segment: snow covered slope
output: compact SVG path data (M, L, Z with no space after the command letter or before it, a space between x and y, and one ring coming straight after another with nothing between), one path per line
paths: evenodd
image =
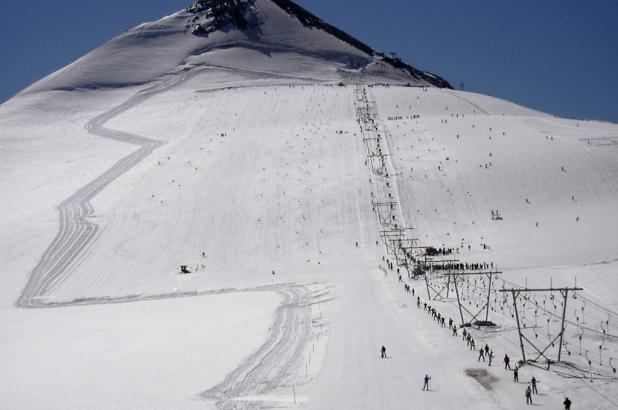
M0 392L6 409L122 408L143 409L195 408L428 409L467 408L520 409L526 382L533 376L541 382L534 403L558 409L566 393L578 408L614 409L618 400L613 368L618 357L618 277L618 125L605 123L559 119L496 98L431 86L444 82L373 54L363 45L283 0L227 3L235 7L215 10L211 1L129 31L0 106L0 250L0 364ZM489 293L493 328L469 328L479 348L487 342L496 356L491 367L423 310L423 302L460 323L455 295L429 300L445 281L444 275L430 273L428 282L408 277L385 247L380 232L397 224L423 245L455 249L449 257L465 263L490 263L502 272ZM520 384L500 364L505 353L515 362L521 358L512 301L496 290L503 286L572 286L575 282L585 290L569 296L563 350L566 363L546 370L529 363L520 369ZM530 338L549 345L547 355L557 354L559 293L521 294L520 312ZM372 171L364 112L371 109L388 175ZM481 277L458 282L465 308L476 311L484 301L487 282ZM376 210L382 200L393 203L387 222ZM430 392L421 391L423 376L432 375ZM379 346L386 345L388 359L379 359ZM192 273L179 273L182 264ZM490 218L497 209L502 219Z

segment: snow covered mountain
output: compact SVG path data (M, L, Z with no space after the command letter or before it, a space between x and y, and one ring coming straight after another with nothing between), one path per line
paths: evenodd
M68 66L27 88L24 93L48 90L69 90L83 88L118 87L145 83L172 71L181 71L204 65L220 65L241 70L259 70L321 80L335 80L354 81L361 79L450 87L446 81L435 75L418 70L397 59L378 53L363 43L330 25L288 0L201 0L187 8L155 22L144 24L129 30Z
M618 125L600 122L561 119L492 97L452 90L445 80L378 53L287 0L203 0L158 21L131 29L61 70L36 83L0 107L0 346L0 393L5 409L181 409L282 408L337 409L515 409L523 406L525 383L535 376L541 394L533 396L535 404L558 409L567 394L577 408L614 409L618 400L614 369L618 360L618 217ZM441 325L424 303L460 326L479 312L497 325L465 327L477 343L475 349ZM513 366L523 358L515 314L522 325L528 362L519 369L519 384L501 363L505 353ZM502 288L575 286L585 289L572 293L519 291L517 303ZM449 262L471 266L456 280L443 269ZM478 348L486 344L493 352L493 364L480 360ZM557 337L564 311L566 328L562 344ZM430 392L420 391L425 374L431 375ZM563 362L547 367L545 357L555 359L560 351ZM426 270L426 276L413 277L418 267ZM387 358L380 359L380 346L385 345ZM483 271L499 271L490 278Z

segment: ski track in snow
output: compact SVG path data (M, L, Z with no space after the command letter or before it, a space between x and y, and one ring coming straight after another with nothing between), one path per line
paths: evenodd
M242 292L277 292L283 299L276 312L274 322L266 340L259 349L245 360L219 384L201 394L202 399L215 401L219 409L261 407L261 401L252 400L236 401L237 397L258 395L271 392L282 385L301 355L311 331L311 306L308 300L309 291L306 287L288 284L270 285L245 289L226 289L147 295L131 295L111 297L79 298L64 302L45 301L44 297L62 282L71 272L81 253L95 238L99 229L98 225L87 219L95 213L90 201L108 185L139 163L165 142L121 131L105 128L105 124L115 117L140 104L149 98L187 80L203 70L193 69L172 77L140 91L123 103L97 116L88 122L85 127L91 134L136 145L140 148L117 162L110 168L60 204L60 230L32 272L28 282L17 302L17 306L26 308L41 307L63 307L81 305L134 302L138 301Z
M105 172L87 184L59 205L60 221L59 232L31 273L29 280L17 302L18 307L31 307L46 306L43 298L66 278L80 254L94 239L99 229L98 225L88 220L95 212L90 201L106 187L137 164L165 142L103 127L113 118L138 105L147 99L184 81L190 77L189 73L184 73L141 90L123 103L97 116L88 122L85 127L90 134L139 146L140 148L117 162Z
M218 409L224 410L231 409L249 409L262 408L265 403L273 401L268 399L260 400L254 397L267 394L282 386L301 356L311 330L311 308L307 298L308 294L306 287L296 286L279 287L276 291L283 296L284 300L277 310L275 320L271 328L268 338L258 350L246 359L219 384L209 389L201 394L202 399L215 401Z
M73 302L59 303L45 301L45 297L65 280L79 261L79 257L86 247L92 244L99 230L99 226L88 219L94 215L94 209L90 201L115 180L134 167L155 150L166 142L152 139L123 131L106 128L105 124L117 116L135 107L154 96L187 81L194 76L209 69L227 69L224 67L204 65L199 67L185 68L152 85L141 90L121 104L91 119L85 126L90 134L139 146L140 148L118 161L105 172L84 186L58 206L60 227L56 236L32 271L29 280L16 303L17 306L26 308L39 307L65 306L71 304L100 303L119 302L125 300L138 300L142 297L96 298L80 299ZM292 79L292 77L257 71L250 74L278 78ZM243 69L242 73L250 73Z
M108 185L139 163L165 142L105 127L106 123L115 117L135 107L151 97L184 82L206 69L221 68L205 66L200 68L187 69L140 91L123 103L97 116L88 122L85 127L90 134L140 146L137 150L117 162L105 172L87 184L59 205L60 227L58 233L32 272L28 282L17 302L17 307L32 308L47 308L97 304L124 303L161 299L202 296L243 292L276 292L284 298L276 311L275 318L267 339L258 350L245 360L219 384L201 394L202 400L215 400L219 409L261 407L261 401L255 399L238 401L236 399L243 396L253 396L268 393L283 385L301 356L311 331L311 317L310 290L305 286L290 284L268 285L242 289L231 288L201 291L178 292L150 295L133 295L78 298L68 301L46 301L44 297L61 284L78 262L81 252L94 241L100 226L88 220L95 211L90 201ZM263 76L268 73L256 73Z

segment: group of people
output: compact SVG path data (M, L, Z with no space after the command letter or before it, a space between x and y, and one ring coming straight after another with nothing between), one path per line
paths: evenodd
M428 256L444 256L452 254L455 250L452 248L446 248L444 247L440 248L436 248L429 246L425 248L425 255Z
M442 327L446 327L445 316L438 312L436 308L429 305L425 302L421 301L420 296L417 296L416 303L418 309L422 308ZM488 366L491 366L494 356L493 350L486 344L478 349L478 361L488 362ZM526 404L532 404L532 394L538 394L538 390L537 386L538 380L533 376L525 390ZM462 339L472 351L476 351L476 345L472 333L464 328L462 332ZM457 326L451 317L448 321L448 328L453 331L453 336L457 336ZM503 360L505 370L511 370L511 358L505 353ZM515 382L519 382L519 368L517 364L513 370L513 377ZM429 390L429 382L432 378L428 375L425 375L423 387L423 390ZM569 398L565 397L563 404L565 410L570 410L571 402ZM406 284L406 290L410 286Z
M442 326L440 327L445 327L445 317L436 310L436 308L431 306L426 303L423 304L424 311L425 311L430 315L431 315L434 320L438 322L438 324ZM417 296L417 308L420 308L421 301L419 296ZM452 323L452 319L449 319L449 323Z

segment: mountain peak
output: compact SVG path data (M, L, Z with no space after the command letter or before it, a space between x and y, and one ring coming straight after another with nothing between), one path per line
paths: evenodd
M148 83L164 75L201 66L215 66L246 73L251 72L321 82L355 82L360 80L368 82L452 88L448 82L438 76L417 69L401 60L376 51L366 44L323 20L289 0L199 0L186 8L152 23L145 23L125 32L66 67L27 88L24 93L51 90L70 90L84 88L121 87Z

